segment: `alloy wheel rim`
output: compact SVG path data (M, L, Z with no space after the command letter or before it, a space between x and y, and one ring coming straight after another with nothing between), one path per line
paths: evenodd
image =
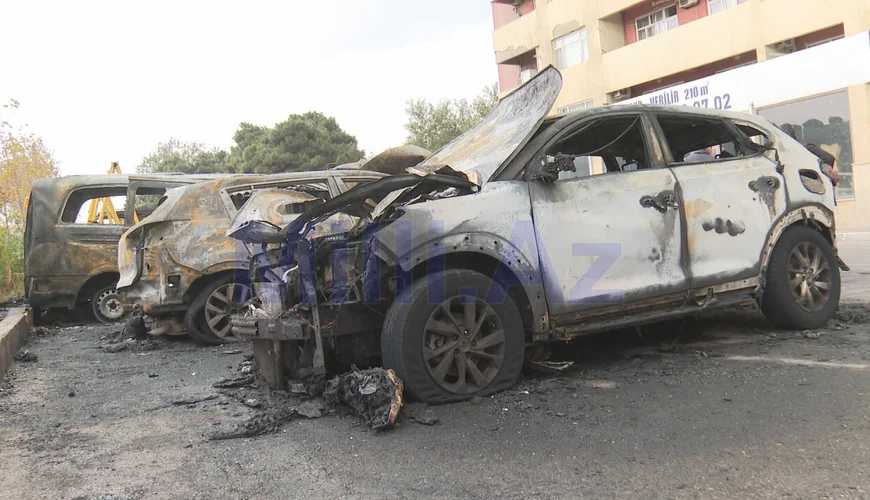
M820 248L812 243L802 242L793 248L788 261L788 267L789 287L793 297L801 308L809 312L817 312L824 308L830 297L832 276L830 264Z
M476 392L488 386L498 374L503 364L506 346L503 324L493 308L477 297L469 296L457 296L444 301L431 313L424 330L422 352L428 373L441 388L456 394L466 394Z
M222 339L233 338L231 316L240 312L243 306L250 298L251 294L250 289L247 285L236 283L226 283L213 291L206 302L204 313L206 324L213 334Z

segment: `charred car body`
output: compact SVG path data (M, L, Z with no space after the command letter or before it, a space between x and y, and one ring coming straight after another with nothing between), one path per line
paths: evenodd
M289 377L316 381L328 363L363 364L377 361L396 371L408 391L428 403L452 401L505 389L517 380L527 350L541 343L723 307L758 304L772 324L792 328L817 328L836 312L840 290L839 266L846 267L836 256L833 187L821 172L818 159L761 117L683 107L618 106L592 109L545 121L562 83L558 71L550 67L503 100L483 122L404 174L361 186L309 210L283 228L242 210L229 234L261 248L251 263L254 297L247 313L232 316L237 334L253 336L258 365L272 384L283 385ZM358 218L352 226L316 230L337 212ZM706 148L713 153L701 161L687 161L690 153Z
M127 305L138 305L144 313L159 320L152 333L186 333L200 342L214 344L233 340L229 316L250 299L250 284L248 280L250 253L244 243L226 236L232 218L253 193L262 190L274 198L280 198L280 203L271 207L277 217L274 222L288 222L307 208L324 202L356 185L380 179L384 174L365 170L346 169L315 172L301 172L285 174L235 176L169 191L151 215L129 229L122 237L115 257L120 270L119 288ZM183 314L183 328L176 318Z
M125 175L81 175L39 179L33 182L28 206L25 236L25 294L38 319L41 310L53 308L72 308L89 303L97 320L105 322L116 320L124 316L120 298L115 289L118 276L117 246L122 233L139 219L146 217L154 208L158 199L169 189L215 178L214 176L164 175L129 176Z

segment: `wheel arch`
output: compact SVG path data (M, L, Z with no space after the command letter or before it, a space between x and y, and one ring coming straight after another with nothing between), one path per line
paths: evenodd
M511 243L498 235L477 233L448 234L436 240L432 240L397 258L396 261L401 270L410 271L414 280L435 269L466 269L476 271L493 279L506 289L520 311L525 332L532 332L531 341L544 340L549 329L549 317L539 268ZM437 259L443 259L443 265L433 263Z
M190 284L185 292L185 302L189 303L193 301L199 293L215 280L222 279L229 277L243 275L247 280L249 277L249 270L240 266L233 266L233 263L224 263L211 268L205 273L198 277Z
M79 289L76 296L76 303L81 303L91 299L94 293L107 286L116 286L120 276L119 271L104 271L90 277Z
M812 228L819 232L831 245L834 250L835 255L837 254L835 224L835 218L833 212L823 205L808 205L790 211L783 214L774 225L771 230L761 256L761 273L762 287L773 248L775 247L784 232L791 227L800 225Z

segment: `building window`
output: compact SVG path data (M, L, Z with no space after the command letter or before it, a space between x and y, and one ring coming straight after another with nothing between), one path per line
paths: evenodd
M527 68L521 70L520 75L520 85L524 84L533 78L538 72L536 68Z
M825 44L834 41L839 40L844 38L843 34L835 37L811 43L807 43L806 46L807 49Z
M588 99L565 107L559 109L559 114L564 115L569 113L586 109L593 107L593 103L592 99Z
M829 94L803 99L758 110L758 114L781 127L785 124L791 124L795 130L797 139L806 143L814 143L833 155L836 159L835 166L839 171L840 179L836 188L838 198L854 198L854 186L852 174L852 152L849 103L846 90Z
M708 0L708 4L709 14L714 14L735 6L736 5L746 2L748 0Z
M662 33L671 29L678 27L677 9L676 5L672 5L661 10L651 13L636 20L637 38L638 41L643 40Z
M556 66L560 69L564 69L587 60L589 57L588 53L587 32L585 27L571 33L553 40Z

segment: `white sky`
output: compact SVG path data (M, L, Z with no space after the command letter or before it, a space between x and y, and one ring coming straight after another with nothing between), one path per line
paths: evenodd
M13 120L40 135L59 161L61 174L106 172L111 161L120 161L123 172L130 173L157 143L173 137L229 148L240 121L270 126L292 114L314 110L333 117L370 154L402 143L406 136L404 106L409 98L471 97L498 78L493 54L491 8L488 0L395 0L171 1L127 2L0 0L0 27L4 48L0 64L0 103L15 98L22 103Z

